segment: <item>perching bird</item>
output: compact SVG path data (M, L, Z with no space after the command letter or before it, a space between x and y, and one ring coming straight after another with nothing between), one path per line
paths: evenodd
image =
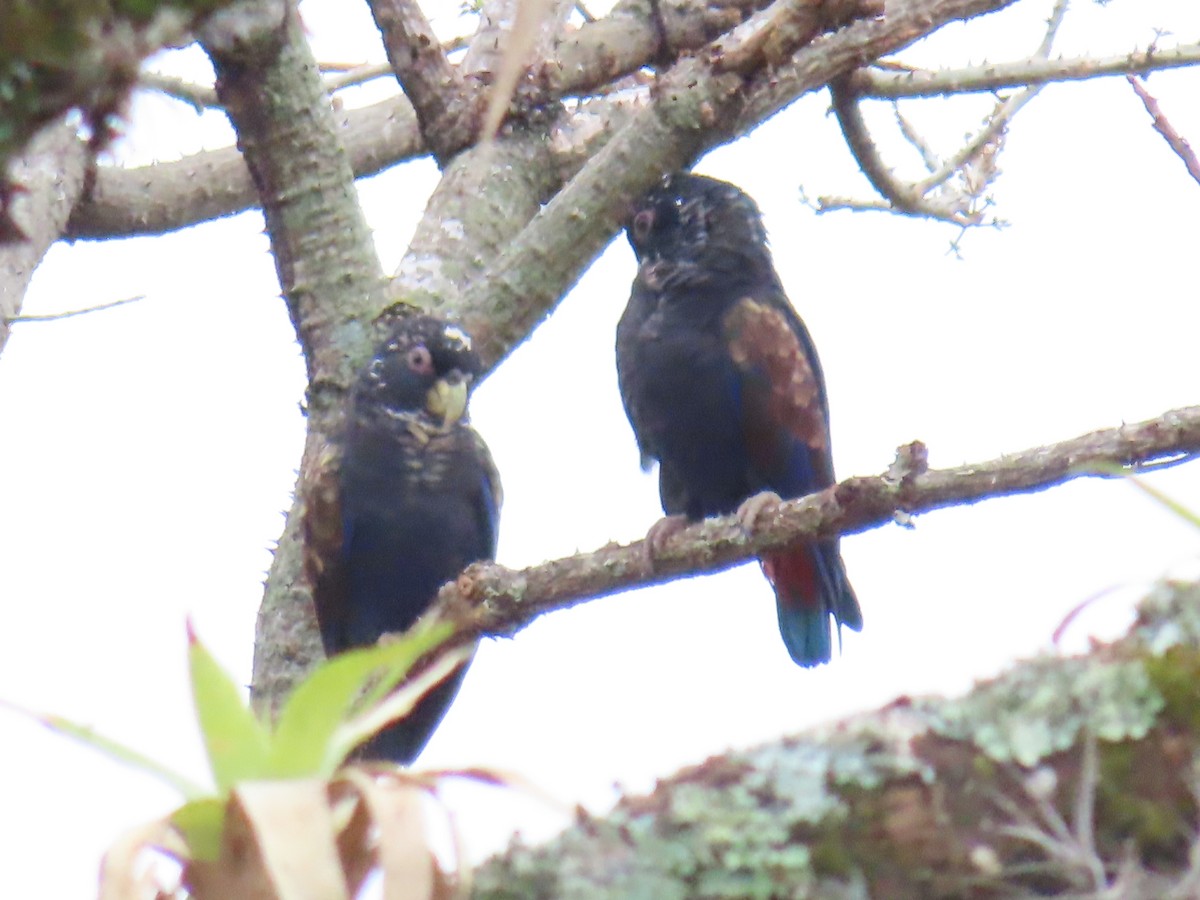
M468 336L459 327L426 315L411 315L398 321L353 386L335 495L340 506L340 545L331 545L331 565L315 567L314 598L326 655L376 642L383 633L405 631L431 605L439 589L474 561L494 559L501 497L499 479L485 444L465 419L469 385L480 369ZM362 756L409 763L418 755L455 696L467 668L463 666L424 698L414 711L365 746Z
M834 483L826 394L819 362L807 330L789 303L772 262L758 207L735 185L687 173L675 173L635 205L625 228L639 264L630 299L617 328L616 359L621 395L646 467L657 458L663 510L678 522L737 512L750 517L770 501L763 491L794 499ZM862 627L861 613L834 539L802 543L763 556L760 562L775 591L780 631L792 659L803 667L829 662L832 649L830 618L856 631Z

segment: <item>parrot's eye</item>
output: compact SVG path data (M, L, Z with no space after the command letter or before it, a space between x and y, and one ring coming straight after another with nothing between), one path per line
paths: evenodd
M648 236L654 223L654 212L651 210L641 210L635 216L632 224L634 236L640 241L645 240Z
M433 363L430 351L423 345L419 345L410 349L407 354L407 363L411 371L424 375L432 373L433 369Z

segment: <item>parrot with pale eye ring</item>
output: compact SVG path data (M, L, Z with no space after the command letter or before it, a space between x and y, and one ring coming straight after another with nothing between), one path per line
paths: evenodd
M337 523L312 522L305 548L327 559L305 559L326 655L375 643L382 634L405 631L431 606L440 587L455 578L470 562L495 559L501 492L499 478L485 443L469 424L466 414L469 390L481 367L467 334L457 326L431 316L414 314L398 319L352 388L336 482L334 511L322 511ZM409 763L419 754L453 700L466 673L466 663L426 695L407 717L390 726L361 748L360 757Z

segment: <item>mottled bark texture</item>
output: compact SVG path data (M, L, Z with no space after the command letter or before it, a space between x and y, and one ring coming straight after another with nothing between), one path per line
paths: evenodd
M1200 585L1163 583L1143 603L1138 623L1124 639L1081 657L1047 655L1021 663L959 699L902 698L878 711L756 748L716 757L659 782L653 794L625 798L604 818L581 817L557 839L541 847L514 846L476 870L471 895L478 898L657 898L887 898L891 900L1022 897L1192 898L1200 895L1200 849L1196 761L1200 756Z
M211 23L204 44L216 68L218 94L237 132L239 145L263 209L281 288L308 366L308 431L302 471L308 472L328 457L327 448L340 427L343 400L356 371L370 353L370 322L383 306L383 276L359 202L349 161L338 136L330 105L294 6L288 2L247 30L219 19ZM270 571L256 633L253 690L256 698L270 705L279 700L307 667L322 656L309 591L302 569L303 522L312 478L301 481Z
M12 160L7 175L10 183L21 186L11 201L9 222L16 231L8 241L0 240L0 353L4 349L14 320L20 313L26 289L36 267L51 244L61 236L68 216L83 191L90 155L85 145L77 136L75 128L60 123L48 126L26 146L24 152Z

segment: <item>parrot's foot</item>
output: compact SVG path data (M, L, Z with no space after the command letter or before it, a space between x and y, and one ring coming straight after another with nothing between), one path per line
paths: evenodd
M652 567L655 558L661 554L664 545L671 537L686 527L689 523L687 516L680 514L666 516L660 519L651 526L646 535L645 542L645 549L648 560Z
M751 531L759 518L765 514L773 514L782 503L782 498L776 493L772 491L764 491L750 497L739 506L736 512L736 516L741 526L747 533Z

